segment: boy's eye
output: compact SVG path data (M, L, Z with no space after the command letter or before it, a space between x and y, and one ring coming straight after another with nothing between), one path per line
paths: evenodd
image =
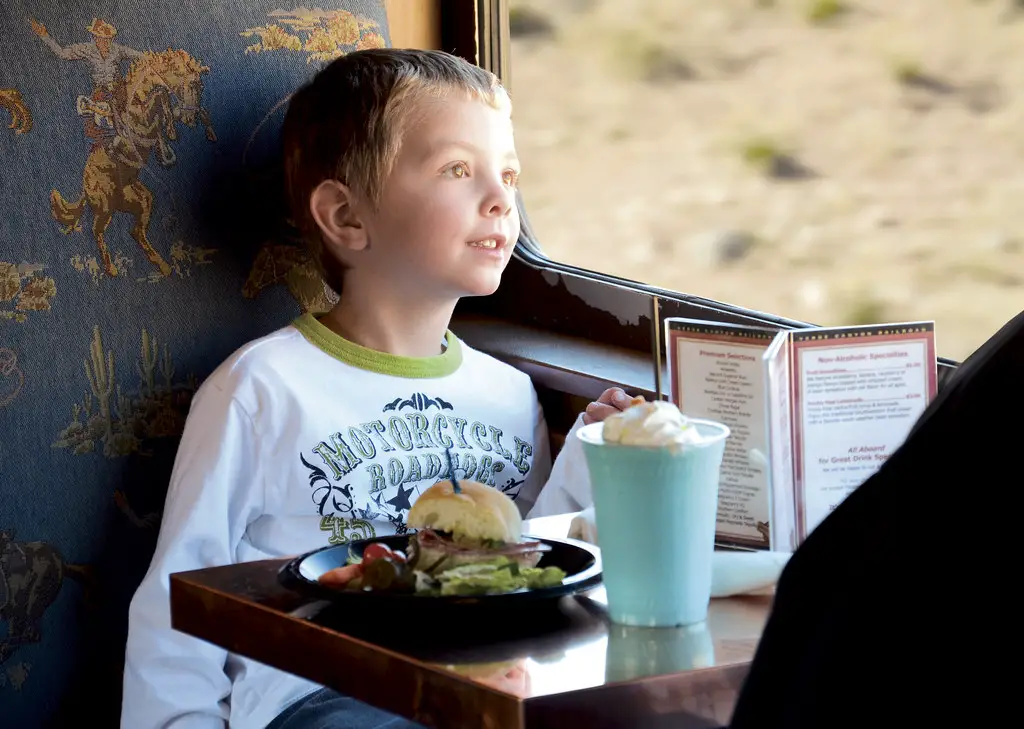
M454 178L460 179L468 176L469 172L468 168L465 164L460 162L449 168L450 173Z
M509 169L504 172L502 178L505 184L511 187L516 187L519 177L519 173L515 170Z

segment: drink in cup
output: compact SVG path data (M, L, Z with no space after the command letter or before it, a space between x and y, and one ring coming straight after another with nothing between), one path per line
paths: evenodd
M636 626L663 627L691 625L705 621L710 600L720 469L729 428L714 421L685 418L673 403L660 401L639 403L601 422L581 427L577 434L582 443L592 486L598 542L600 546L610 619L617 624Z

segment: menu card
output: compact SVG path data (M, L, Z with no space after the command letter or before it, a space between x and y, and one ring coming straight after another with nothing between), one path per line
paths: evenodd
M936 393L937 373L933 322L791 330L675 318L665 319L672 401L688 416L719 421L730 427L721 473L716 540L722 545L792 552L820 522L898 448Z

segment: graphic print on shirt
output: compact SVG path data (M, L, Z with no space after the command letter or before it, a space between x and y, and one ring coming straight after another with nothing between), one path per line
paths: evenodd
M328 544L340 544L376 536L376 525L387 521L396 534L407 533L406 515L418 495L435 482L449 477L444 451L450 448L455 478L476 481L493 486L515 500L532 466L533 444L516 434L508 434L494 425L460 415L456 405L441 398L414 392L410 397L395 398L382 407L380 417L371 421L343 425L298 456L307 472L312 503L321 518L320 529L329 533Z

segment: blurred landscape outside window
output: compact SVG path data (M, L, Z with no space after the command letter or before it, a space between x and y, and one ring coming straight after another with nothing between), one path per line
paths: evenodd
M848 325L935 319L939 354L962 360L1024 306L1024 0L510 0L511 82L524 204L542 251L552 260L821 325Z

